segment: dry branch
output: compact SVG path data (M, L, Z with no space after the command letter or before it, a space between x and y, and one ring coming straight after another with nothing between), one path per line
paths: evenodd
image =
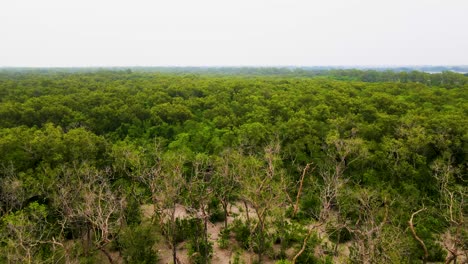
M429 255L427 248L425 244L421 238L417 235L415 230L413 220L416 215L421 212L427 209L424 207L419 210L413 213L411 216L410 220L408 221L409 227L413 236L419 243L423 249L424 250L423 263L426 263Z

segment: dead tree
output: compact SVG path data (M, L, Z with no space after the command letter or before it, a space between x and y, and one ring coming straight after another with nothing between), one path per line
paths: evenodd
M45 207L33 202L26 208L4 216L2 219L2 225L3 229L0 238L3 245L2 252L10 264L11 263L33 263L37 262L35 255L40 251L40 247L48 237L48 232L47 219L47 213Z
M61 213L67 224L73 227L85 227L84 240L106 256L110 263L116 263L107 247L111 243L123 226L124 222L124 209L126 205L125 198L122 194L116 191L111 188L110 179L112 176L111 170L101 171L85 166L65 170L59 190L61 192L55 198L61 207Z
M331 213L335 210L339 210L338 199L342 189L349 180L343 175L349 165L359 160L366 154L366 150L363 146L363 141L355 137L357 133L352 133L352 137L345 139L340 137L336 131L332 133L326 138L324 149L327 154L327 162L318 169L318 173L319 177L316 181L319 192L319 197L321 204L320 212L317 216L318 222L310 228L303 242L302 248L298 251L293 259L293 264L304 251L307 243L314 230L319 226L330 222ZM294 212L297 212L297 206L302 187L303 178L310 166L309 163L303 171L294 208ZM337 223L342 227L346 223ZM339 222L340 218L332 220ZM334 249L337 250L337 244Z
M361 190L357 197L359 217L353 224L349 223L346 227L353 235L352 244L355 251L355 257L358 262L366 264L373 263L385 263L385 251L387 250L384 246L384 227L388 224L389 202L383 198L383 200L375 194L366 190Z
M160 225L164 231L167 240L172 250L173 262L178 264L177 251L177 233L176 222L178 217L176 214L177 205L183 202L182 192L186 186L186 180L184 176L184 166L185 160L184 156L177 153L167 153L163 155L159 153L155 153L155 162L150 167L142 169L137 177L142 183L148 187L151 193L151 198L154 208L155 216L158 220ZM159 149L155 149L154 152L159 152Z
M239 152L233 151L227 151L223 153L220 159L215 161L213 179L212 179L214 187L213 190L215 196L219 199L223 209L224 215L224 228L227 229L228 225L228 208L231 202L238 196L238 192L240 188L240 173L238 169L235 164L241 156Z
M455 184L456 177L461 175L460 170L452 165L451 158L446 159L448 160L438 160L432 165L433 173L439 184L440 205L440 211L449 226L446 232L442 237L442 244L447 251L445 263L456 263L459 256L465 255L465 261L468 257L468 250L466 242L464 241L463 232L468 229L466 218L466 204L465 200L468 194L466 187Z
M192 239L194 240L192 246L196 248L196 251L201 261L208 262L211 257L211 243L209 242L208 225L211 214L209 205L214 195L214 188L218 187L213 185L213 165L208 156L202 154L197 155L193 163L192 173L187 181L186 190L187 192L185 205L187 206L193 217L200 219L203 224L203 229L200 237L197 236Z
M257 248L258 260L261 264L263 260L263 255L266 249L266 240L271 219L272 212L279 207L283 206L285 198L283 191L281 176L282 172L276 167L279 160L278 152L279 154L280 147L278 143L273 143L265 148L264 159L262 160L252 157L246 157L240 164L243 176L241 180L242 184L242 197L248 210L247 204L251 206L255 214L256 222L251 228L251 234L255 234L257 239Z
M19 209L23 206L25 201L27 200L26 193L24 188L23 183L17 176L15 169L12 164L9 166L1 166L0 171L0 217L3 215Z
M319 219L321 221L327 221L328 218L334 204L336 204L338 195L343 186L349 181L344 175L346 169L353 163L363 158L368 153L361 139L355 137L355 132L351 138L344 139L333 133L327 137L326 142L328 146L327 156L328 154L328 163L327 167L322 167L319 174L323 183L320 189L320 199L322 204Z

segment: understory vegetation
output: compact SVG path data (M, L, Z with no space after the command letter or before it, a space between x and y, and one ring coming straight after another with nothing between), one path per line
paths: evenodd
M72 72L0 71L0 263L135 263L180 262L183 254L191 263L222 263L214 258L221 251L229 256L225 263L415 263L421 262L462 263L468 256L467 197L468 143L468 76L449 72L436 74L338 70L316 74L222 74L170 73L119 71ZM215 224L221 228L216 234L210 231Z

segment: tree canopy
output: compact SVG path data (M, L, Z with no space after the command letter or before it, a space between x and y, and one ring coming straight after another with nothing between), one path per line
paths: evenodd
M244 72L240 69L235 74L221 71L183 73L107 70L70 72L1 70L0 76L0 263L62 263L85 258L92 262L118 262L112 251L121 251L123 260L129 263L153 263L158 257L154 247L173 246L173 262L177 261L175 246L185 240L192 262L207 263L214 253L207 226L218 217L223 224L220 246L234 254L245 251L257 254L258 262L286 260L301 263L342 262L343 257L354 263L412 263L416 261L451 261L467 258L466 208L468 157L468 76L451 72L438 73L346 70L309 71L305 70L265 69ZM136 234L145 234L154 245L141 245ZM154 209L150 221L141 210L149 204ZM179 216L176 212L179 207L185 208L189 216ZM222 244L222 239L235 241L234 245ZM240 212L231 213L233 206Z

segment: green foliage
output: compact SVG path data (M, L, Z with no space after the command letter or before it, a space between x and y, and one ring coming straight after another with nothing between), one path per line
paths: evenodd
M288 260L278 260L280 261L276 261L275 264L290 264L293 263Z
M126 207L124 211L125 218L128 225L135 226L141 224L142 220L142 215L139 201L135 199L129 199Z
M175 236L174 238L176 243L187 242L188 255L192 262L197 263L206 263L210 260L213 250L213 242L205 240L203 223L201 219L197 218L176 218L175 223ZM168 229L172 223L166 222L163 232L167 234Z
M241 252L238 250L234 252L234 255L232 261L233 264L241 264L245 263L241 260Z
M446 229L444 221L437 217L435 217L429 213L425 213L424 217L419 216L420 220L418 220L415 228L418 235L424 242L428 250L429 255L427 260L431 262L440 262L444 261L446 254L439 241L438 235L439 236L441 231ZM411 254L410 258L415 259L422 259L423 255L420 244L416 241L412 239Z
M137 225L135 226L130 226L124 229L120 234L117 240L118 248L121 253L125 263L134 263L145 264L154 263L158 260L158 256L157 252L154 247L156 241L157 235L153 227L149 225Z
M214 223L217 222L221 222L225 220L225 216L223 211L219 200L215 198L214 197L208 205L208 211L210 212L210 216L209 220Z
M305 227L297 223L293 222L279 221L275 223L276 228L275 229L277 232L275 242L280 244L283 250L287 249L294 244L302 243L302 242L306 235L307 231Z
M260 228L253 209L249 223L236 217L230 229L241 248L255 252L270 250L273 243L280 243L282 251L300 244L304 236L304 226L319 220L325 197L323 173L338 174L343 185L329 204L332 215L325 230L333 243L358 240L347 230L365 228L371 214L375 222L383 221L386 208L390 211L379 238L376 252L383 252L394 262L415 262L422 258L421 248L405 230L411 213L423 203L429 209L419 217L416 230L429 249L431 261L441 261L445 253L438 242L445 232L464 237L455 231L454 221L448 221L448 202L453 201L452 211L465 218L466 173L468 156L468 108L467 77L453 72L430 74L415 71L331 70L257 68L232 68L228 69L184 69L198 74L153 73L140 69L129 71L94 70L60 70L0 71L0 262L26 262L25 257L38 262L53 262L58 258L73 262L81 258L91 263L100 260L97 254L74 240L87 238L90 224L75 214L81 210L81 216L97 211L84 205L109 206L112 199L100 199L104 204L86 203L95 192L85 193L84 185L95 191L104 184L107 196L122 198L123 218L113 211L108 219L107 232L87 239L98 241L101 235L111 239L118 237L118 249L129 262L152 262L156 256L149 245L155 242L149 234L161 232L169 235L170 222L155 231L148 228L139 206L151 201L158 210L175 204L192 208L206 208L211 222L224 221L233 201L246 201L260 212L264 209L264 227ZM214 247L205 235L202 219L179 219L175 223L176 243L186 241L193 262L206 263ZM309 163L315 168L305 179L295 219L285 219L284 210L296 201L298 176L297 168ZM320 263L313 254L318 239L313 238L298 263ZM220 246L229 247L229 231L225 229L220 236ZM265 153L264 148L272 142L279 142L278 153ZM100 178L91 185L87 179L97 173ZM167 190L165 198L156 191ZM116 226L126 226L120 234ZM408 248L404 253L393 248ZM364 194L371 194L366 204ZM292 217L291 208L285 217ZM66 192L64 186L74 187ZM269 163L267 155L274 156Z
M334 226L331 224L330 224L326 226L326 230L330 240L335 243L345 243L351 240L352 239L352 235L350 231L347 228L343 227L338 227Z
M320 239L318 237L316 233L312 233L312 234L308 241L307 242L304 252L296 259L296 263L301 264L311 263L313 264L317 263L317 264L322 262L314 255L314 248L320 243Z
M201 220L197 218L176 218L175 223L175 242L178 243L182 242L200 233L201 227ZM168 222L166 222L163 231L163 233L167 234L169 228L172 223Z
M249 250L249 249L256 253L264 253L270 250L274 241L271 234L261 234L258 229L258 224L256 223L251 223L249 224L239 219L235 219L231 227L231 229L237 242L238 242L243 249ZM256 226L257 228L252 228Z
M32 202L24 209L2 216L0 223L0 252L5 262L9 262L24 263L32 260L40 262L39 261L47 259L50 255L50 251L47 245L40 242L47 240L48 231L51 227L47 222L48 211L45 205L42 205L36 202Z
M231 229L237 242L241 245L241 247L245 249L249 249L251 245L251 233L250 226L246 223L240 220L241 219L236 219L232 224L232 225Z
M209 241L205 241L201 239L197 239L200 237L192 237L187 246L188 246L188 254L190 259L192 263L200 264L209 263L213 252L213 243Z
M311 218L318 219L318 218L320 211L321 202L318 196L314 192L308 191L303 195L303 199L301 199L301 209L296 216L297 220L305 219L309 219Z
M224 229L225 228L221 229L220 234L219 232L218 244L221 249L227 249L229 246L230 240L229 242L230 236L230 228Z

